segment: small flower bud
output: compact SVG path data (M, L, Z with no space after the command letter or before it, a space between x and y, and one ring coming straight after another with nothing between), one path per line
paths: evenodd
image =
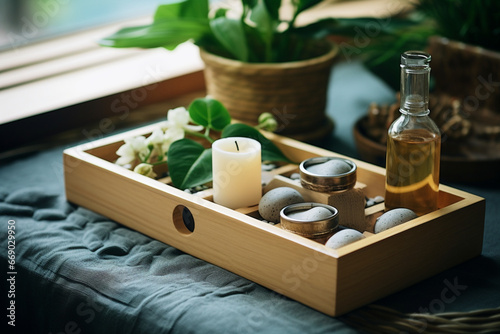
M260 115L258 119L259 127L263 129L271 132L276 130L278 126L277 122L273 115L269 112L265 112Z
M157 176L155 172L153 170L153 166L149 164L143 163L141 163L134 168L134 172L151 178L155 178Z

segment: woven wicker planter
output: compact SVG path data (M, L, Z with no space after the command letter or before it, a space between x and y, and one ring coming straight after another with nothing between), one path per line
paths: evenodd
M432 55L432 74L436 82L436 93L448 95L464 99L466 111L474 118L485 121L489 123L498 122L498 116L500 112L500 52L493 51L436 36L429 39L429 51Z
M222 102L227 108L233 118L251 124L257 124L258 116L264 112L272 112L278 121L278 133L304 141L313 141L330 134L333 129L333 123L326 115L327 90L332 66L338 51L338 46L329 43L322 56L302 61L282 63L246 63L217 56L200 49L201 57L205 64L205 77L208 94Z

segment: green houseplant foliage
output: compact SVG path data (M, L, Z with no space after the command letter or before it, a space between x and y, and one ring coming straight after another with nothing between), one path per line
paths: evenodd
M494 51L500 51L500 1L496 0L443 0L439 1L427 0L419 0L415 8L426 18L434 23L435 31L436 34L449 39L469 44L479 46Z
M295 23L298 16L308 9L322 2L322 0L291 0L290 6L291 12L287 18L282 15L282 0L243 0L232 3L233 7L227 8L209 9L209 0L171 0L164 4L160 5L155 12L152 23L148 25L124 28L100 41L100 45L119 48L132 47L149 48L162 47L172 50L182 43L188 41L192 41L201 48L220 56L245 62L260 63L270 63L294 61L311 58L319 55L312 53L314 41L326 38L330 27L339 26L339 21L333 19L323 19L306 26L297 27Z
M398 13L394 16L382 20L371 17L356 18L342 20L342 26L329 27L331 32L350 37L346 44L339 44L344 55L360 57L368 67L391 86L395 90L399 90L399 68L393 64L399 64L401 54L405 51L413 49L425 49L428 45L429 36L438 36L495 51L500 51L500 1L496 0L413 0L414 9L407 13ZM383 27L377 35L371 37L367 45L359 46L355 41L362 33L366 33L366 28L375 23Z

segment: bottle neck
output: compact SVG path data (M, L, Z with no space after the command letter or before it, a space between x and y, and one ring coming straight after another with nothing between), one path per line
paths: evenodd
M399 110L402 115L409 116L419 117L420 116L427 116L430 114L430 110L429 109L423 110L419 110L411 109L409 110L403 109L402 106Z
M401 113L408 115L424 116L429 114L428 104L429 100L430 63L430 55L419 53L406 53L402 55L401 64L401 100L400 109Z

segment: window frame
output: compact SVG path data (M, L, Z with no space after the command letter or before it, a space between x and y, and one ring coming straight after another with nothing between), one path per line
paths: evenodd
M155 49L117 49L102 47L97 44L97 40L117 30L121 27L145 23L145 18L137 20L131 20L74 34L0 53L0 152L28 143L43 137L109 117L125 118L129 113L151 104L160 102L193 92L204 90L203 65L196 46L188 42L171 51L159 48Z

